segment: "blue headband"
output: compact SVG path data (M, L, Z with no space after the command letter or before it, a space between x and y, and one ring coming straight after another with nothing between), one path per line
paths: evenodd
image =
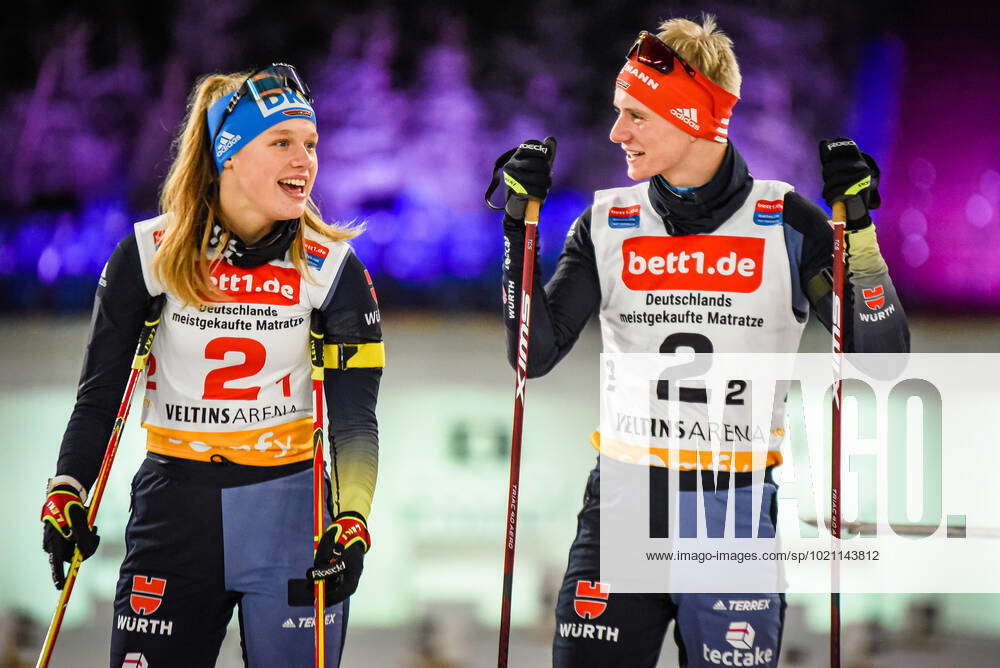
M316 123L315 113L310 104L297 92L289 88L283 88L281 93L273 92L262 95L259 101L248 95L243 96L230 114L226 116L226 107L236 92L229 94L214 103L207 112L209 137L214 139L212 152L218 171L222 172L224 163L258 135L278 123L295 118L302 118Z

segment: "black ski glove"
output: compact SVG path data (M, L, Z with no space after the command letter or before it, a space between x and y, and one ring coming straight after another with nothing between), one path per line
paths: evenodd
M320 579L327 581L325 601L326 605L336 604L351 596L357 588L363 569L363 559L372 542L363 516L355 512L348 511L340 514L335 518L322 537L316 551L313 568L307 570L307 579L314 582Z
M43 523L43 550L48 553L53 582L58 590L62 590L66 581L63 564L72 562L75 549L79 548L84 560L93 555L97 548L100 540L95 527L91 528L87 520L87 512L78 491L71 485L56 485L48 494L42 509L40 518Z
M552 167L556 150L556 138L549 136L542 142L535 140L528 140L499 157L494 168L494 179L487 193L487 203L494 208L488 198L497 184L496 168L502 165L503 178L507 188L505 210L509 217L518 221L523 220L528 199L533 198L544 201L552 185Z
M872 221L869 212L879 207L881 202L878 190L880 171L873 158L869 155L861 152L853 140L846 138L837 138L832 140L821 140L819 146L824 185L822 195L828 206L838 201L843 201L846 207L848 231L858 230L867 227Z

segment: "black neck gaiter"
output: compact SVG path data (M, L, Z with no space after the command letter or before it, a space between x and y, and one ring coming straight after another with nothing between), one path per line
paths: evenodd
M680 193L672 191L663 177L658 175L650 179L649 194L654 210L661 216L668 234L674 236L711 233L724 223L746 200L752 187L753 179L744 160L730 142L722 163L716 173L709 182L688 192Z
M296 237L300 223L300 218L276 222L271 232L251 246L246 245L238 236L230 231L230 238L225 248L222 252L221 257L232 265L243 268L256 267L277 259L284 258L293 241ZM220 224L216 223L213 228L209 243L212 248L217 248L226 230Z

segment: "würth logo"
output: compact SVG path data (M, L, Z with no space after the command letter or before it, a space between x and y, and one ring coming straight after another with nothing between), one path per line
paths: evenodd
M376 292L373 283L372 279L367 269L364 269L364 275L366 279L367 286L375 304L378 305L378 300Z
M670 113L691 127L696 130L700 130L700 126L697 121L698 112L696 108L672 108Z
M627 288L638 291L657 290L694 290L720 292L750 293L758 289L762 281L765 240L761 238L707 235L690 235L679 237L639 236L624 240L622 244L622 280Z
M137 575L133 577L132 592L130 596L130 606L135 613L143 615L150 615L160 607L164 595L167 579L154 578L146 576Z
M576 597L574 601L574 608L579 617L586 619L594 619L600 616L606 609L610 591L610 587L607 583L579 580L576 587Z
M880 284L870 288L864 288L862 291L865 304L871 310L876 310L882 307L885 303L884 287Z

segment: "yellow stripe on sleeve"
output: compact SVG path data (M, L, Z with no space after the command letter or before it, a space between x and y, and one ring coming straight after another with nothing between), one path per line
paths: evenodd
M384 342L375 342L371 343L351 344L324 344L324 356L325 368L330 369L373 368L381 368L385 366L385 349Z

